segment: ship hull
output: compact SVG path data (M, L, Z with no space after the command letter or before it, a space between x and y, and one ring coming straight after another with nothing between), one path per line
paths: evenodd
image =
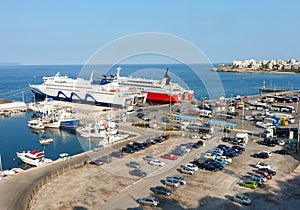
M52 98L55 100L71 102L96 105L98 106L113 107L121 108L127 105L129 105L139 103L144 103L146 100L146 94L142 94L138 95L138 94L134 97L132 96L128 97L124 97L120 94L117 94L112 92L101 96L101 95L96 93L95 96L91 94L87 94L81 98L76 92L69 91L65 92L61 91L53 92L42 91L40 87L30 86L32 91L35 96L36 99L40 99L41 100L47 98L45 97Z
M177 103L185 101L191 101L194 97L193 91L189 93L189 92L181 94L174 94L170 95L166 93L151 92L147 92L145 91L147 94L147 101L151 102L162 103Z
M69 128L74 129L78 127L79 125L80 120L78 119L71 119L69 120L64 120L60 122L60 127L63 128Z

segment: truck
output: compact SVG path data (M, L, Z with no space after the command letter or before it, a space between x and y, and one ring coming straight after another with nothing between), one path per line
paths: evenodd
M238 145L245 146L246 146L246 145L248 142L249 138L247 133L237 133L235 139Z
M200 117L206 117L211 118L212 116L212 112L213 111L209 110L202 109L198 111L199 118Z
M297 139L298 135L298 128L285 127L281 128L282 127L276 127L278 128L274 128L274 135L275 135L280 138L289 138L290 134L290 132L293 132L293 139Z

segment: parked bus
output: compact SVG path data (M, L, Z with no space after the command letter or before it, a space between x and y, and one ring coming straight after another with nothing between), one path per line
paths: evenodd
M270 107L270 111L283 112L293 113L295 112L295 108L292 106L277 105L273 105Z
M256 104L249 104L248 108L250 109L248 110L259 110L257 111L267 110L269 107L270 106L266 103L258 103Z

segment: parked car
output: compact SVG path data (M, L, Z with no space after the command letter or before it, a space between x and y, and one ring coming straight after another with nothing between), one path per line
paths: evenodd
M226 156L222 156L218 157L218 158L222 159L228 163L231 163L232 161L232 159Z
M205 140L211 139L213 137L209 134L204 134L201 138Z
M169 189L165 187L161 186L157 186L155 187L151 187L150 189L153 193L158 194L167 195L165 196L170 196L172 193L173 192Z
M278 143L280 146L284 146L285 144L285 140L279 140Z
M145 113L139 112L137 115L139 118L145 121L150 121L149 117L144 114Z
M154 159L154 157L150 155L147 155L143 157L143 160L149 161L153 159Z
M161 167L165 165L165 163L161 161L156 159L153 159L148 162L150 165L161 166Z
M192 174L190 175L194 174L195 171L190 168L183 166L184 167L181 167L178 169L181 173Z
M230 148L235 149L237 149L243 151L245 151L245 147L240 146L236 145L235 145Z
M290 151L286 149L282 149L274 151L274 153L284 155L289 155L290 153Z
M100 158L96 159L90 162L90 164L95 165L99 165L97 166L102 165L104 164L104 161L101 159Z
M213 171L214 172L218 170L218 168L217 168L211 163L204 163L206 162L203 163L198 167L205 170Z
M99 158L99 160L101 160L105 163L110 163L112 161L112 157L109 155L105 155Z
M199 147L204 145L203 141L200 140L198 141L192 145L192 148L199 148Z
M260 178L256 177L251 177L246 180L251 181L253 181L257 183L258 187L262 186L263 182L264 181Z
M140 204L143 205L148 205L154 207L158 206L159 204L159 200L155 197L152 196L144 198L140 198L136 201Z
M266 182L267 180L267 179L264 175L257 173L253 173L252 176L253 177L260 179L262 182Z
M268 173L268 174L272 174L270 175L274 176L276 175L276 171L271 170L266 168L263 168L259 170L262 170Z
M269 169L272 167L268 164L263 162L257 162L255 166L257 168L262 169L260 168L265 168Z
M178 158L178 156L171 154L163 154L165 155L161 156L162 158L172 160L177 160Z
M124 157L124 154L122 152L118 151L113 151L113 153L112 151L110 155L113 157L122 158Z
M195 171L195 172L198 171L198 167L192 163L188 163L184 165L184 166L189 168Z
M150 143L152 145L158 143L153 139L155 138L150 138L145 140L146 143Z
M140 164L134 161L129 161L131 162L127 163L126 164L127 167L136 168L140 168Z
M248 188L255 189L259 186L258 185L255 181L251 180L247 180L241 183L242 185L243 186Z
M129 171L129 173L130 175L139 177L143 177L147 176L147 173L139 169L135 169L131 171Z
M190 134L189 137L191 139L197 139L198 135L199 134Z
M230 139L232 138L228 137L225 136L220 139L224 142L230 142L232 140Z
M178 175L173 175L172 178L177 181L181 184L185 185L187 182L188 181L184 178Z
M170 121L171 120L167 117L162 117L162 122L169 123Z
M135 152L132 148L128 147L123 147L121 150L122 153L127 153L131 154Z
M261 158L265 159L270 157L268 153L264 152L257 152L259 153L255 153L254 152L253 157L257 158Z
M269 180L272 179L272 175L263 170L255 170L256 173L264 177Z
M170 177L167 177L165 181L164 179L164 184L172 187L176 188L180 186L180 183L176 180Z
M233 197L233 201L237 202L243 205L249 205L251 204L251 200L246 196L242 194L235 194Z
M222 144L218 145L216 148L222 149L224 151L228 150L229 148L230 150L230 147L226 145Z

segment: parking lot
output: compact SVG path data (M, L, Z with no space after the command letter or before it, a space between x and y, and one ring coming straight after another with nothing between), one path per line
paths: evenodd
M190 142L195 142L200 139L192 139L187 136L176 137L172 137L168 140L151 146L144 150L131 154L127 154L123 159L113 158L111 163L106 164L99 166L91 165L87 165L82 168L68 172L53 181L40 191L35 207L35 209L67 209L73 206L81 206L91 209L110 209L125 209L128 207L138 206L136 199L153 195L149 189L158 185L164 186L161 181L168 176L179 174L187 179L187 184L175 189L169 187L174 193L168 197L158 195L160 203L157 209L199 209L210 209L215 208L230 209L239 208L242 206L231 201L232 196L236 193L246 193L252 201L251 209L255 208L259 209L266 204L272 209L276 209L278 204L284 207L289 207L291 198L294 204L299 206L299 194L290 190L292 188L296 188L299 178L292 173L298 164L298 161L291 156L286 156L277 154L273 154L269 159L259 159L251 157L253 153L261 151L272 151L277 149L282 146L270 147L257 144L257 141L261 139L255 136L247 145L244 153L234 158L232 162L223 169L216 172L205 171L200 169L192 175L182 174L176 170L178 167L191 161L195 158L203 157L204 152L212 149L219 144L219 139L222 134L217 131L213 139L205 141L205 146L195 149L176 160L170 160L162 159L160 156L170 151L180 144ZM263 161L271 165L278 174L271 180L267 181L262 188L258 188L254 190L240 186L239 183L249 175L248 173L256 169L252 166L258 161ZM135 161L141 164L141 169L147 173L147 177L143 178L138 178L132 177L128 172L133 169L128 167L125 164L131 161ZM147 155L151 155L167 164L163 167L150 165L142 158ZM55 190L59 185L64 185L64 191ZM151 207L142 206L145 209L151 209ZM232 146L228 143L223 143L230 146ZM49 200L49 196L53 198ZM233 136L233 133L228 134Z

